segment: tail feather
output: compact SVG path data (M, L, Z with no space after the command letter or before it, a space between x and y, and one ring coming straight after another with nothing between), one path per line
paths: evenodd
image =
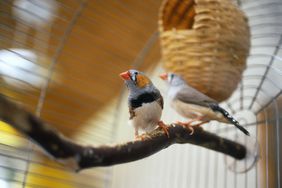
M209 106L213 111L221 113L227 120L239 129L245 134L249 136L250 134L245 128L240 125L238 121L233 118L227 111L219 106L220 105L214 104L209 104Z

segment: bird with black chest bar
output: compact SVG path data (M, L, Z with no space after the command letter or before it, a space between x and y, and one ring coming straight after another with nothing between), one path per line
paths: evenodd
M135 70L131 69L120 74L126 85L129 91L128 102L129 111L130 115L130 123L134 126L135 130L135 138L138 139L139 137L139 128L147 133L152 131L158 127L162 128L169 138L168 127L160 120L162 115L163 105L163 98L160 92L154 85L150 79L142 72ZM147 135L141 135L141 139Z

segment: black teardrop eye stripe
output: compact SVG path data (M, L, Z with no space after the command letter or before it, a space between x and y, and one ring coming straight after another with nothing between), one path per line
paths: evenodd
M143 103L149 103L157 100L160 96L160 94L158 93L153 92L149 93L145 93L140 95L136 98L130 98L129 100L129 104L132 108L136 108L141 107Z
M170 79L172 81L174 77L174 74L171 74Z
M130 75L130 78L136 85L137 81L136 77L137 73L132 74L134 75Z

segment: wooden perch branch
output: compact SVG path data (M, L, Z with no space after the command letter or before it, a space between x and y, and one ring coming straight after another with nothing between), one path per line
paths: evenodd
M137 140L121 144L118 144L110 146L101 146L97 147L91 146L83 146L75 143L66 138L50 126L32 114L28 112L22 107L0 95L0 118L31 139L45 150L49 154L57 160L65 164L66 166L76 170L100 166L106 166L124 163L138 160L151 155L176 143L181 144L188 143L200 146L229 155L239 160L244 158L246 155L246 148L242 145L203 130L202 128L195 128L193 135L186 129L178 125L169 126L169 139L162 130L156 129L142 140Z

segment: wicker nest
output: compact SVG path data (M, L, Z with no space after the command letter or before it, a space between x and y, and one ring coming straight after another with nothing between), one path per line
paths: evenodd
M166 71L173 72L182 75L188 83L207 95L219 101L226 100L236 88L241 78L242 73L246 66L246 59L248 55L250 46L250 33L247 19L241 10L229 0L165 0L160 10L159 27L163 60L163 64Z

